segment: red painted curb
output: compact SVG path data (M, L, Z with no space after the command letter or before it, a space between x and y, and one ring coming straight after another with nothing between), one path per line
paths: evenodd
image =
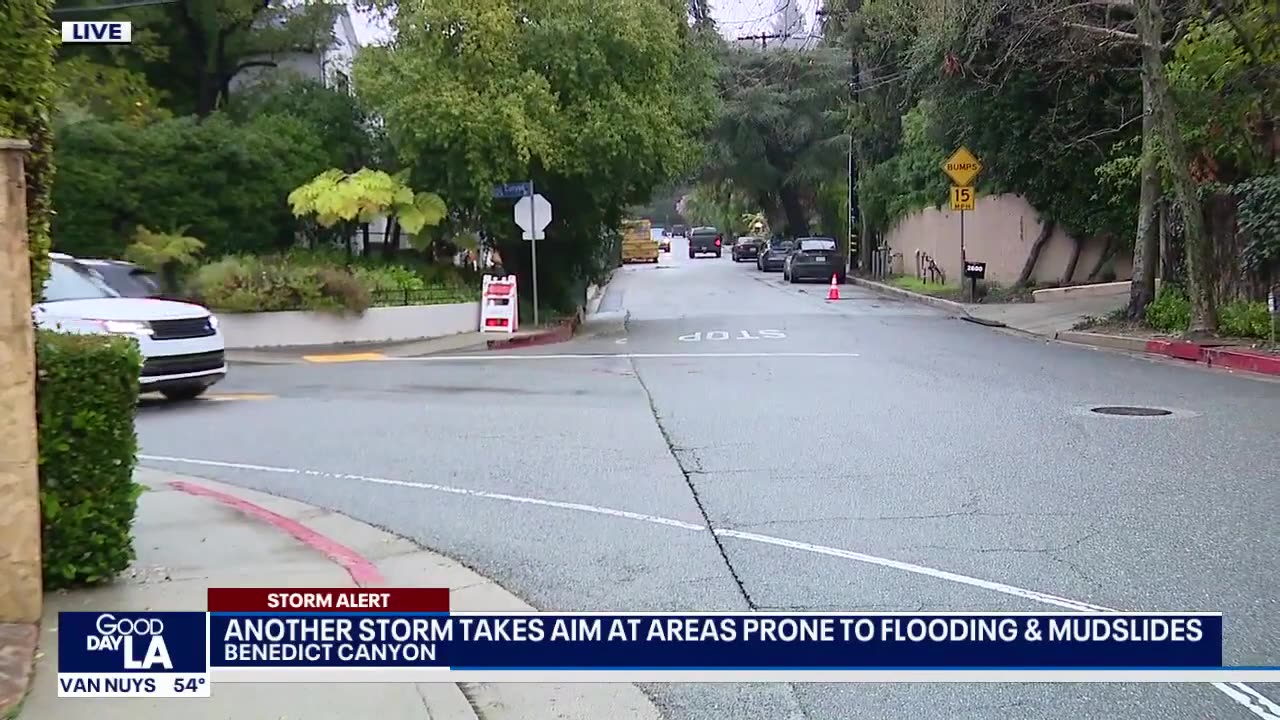
M355 583L363 587L385 585L386 581L375 565L356 551L291 519L260 506L232 495L185 481L172 481L168 483L174 489L193 495L212 499L255 519L265 522L286 533L324 555L347 571Z
M494 339L487 341L487 346L490 350L537 346L567 341L571 339L576 329L577 324L576 320L567 321L555 327L520 337Z
M1206 350L1206 361L1211 366L1271 375L1280 375L1280 356L1233 348L1212 348Z
M1146 347L1146 352L1164 355L1169 357L1197 362L1205 361L1205 348L1197 343L1177 340L1148 340Z

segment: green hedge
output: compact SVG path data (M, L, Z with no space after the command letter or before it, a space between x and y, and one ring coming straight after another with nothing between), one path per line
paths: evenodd
M67 334L41 330L37 335L38 380L39 464L45 586L50 589L109 580L127 567L134 558L131 530L140 489L132 479L138 449L134 426L141 356L133 339L113 336Z
M128 124L85 121L60 125L54 155L59 167L58 181L52 188L54 250L85 257L121 257L139 225L161 232L178 232L202 239L207 256L244 252L266 252L293 246L299 226L285 199L292 190L329 166L328 152L307 124L289 116L262 116L245 125L236 125L219 113L206 119L178 118L139 128Z

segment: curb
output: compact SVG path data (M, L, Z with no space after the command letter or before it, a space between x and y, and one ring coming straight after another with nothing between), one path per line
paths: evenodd
M971 317L964 304L949 300L907 290L883 283L873 281L850 275L846 279L853 284L867 288L880 293L929 305L950 311L962 317Z
M167 483L171 488L195 496L212 499L254 519L264 522L287 534L320 553L346 570L356 584L361 587L380 586L387 584L382 574L374 564L356 551L296 521L241 498L198 484L178 480Z
M512 349L558 343L571 339L579 324L581 313L579 312L573 318L563 321L554 327L541 329L525 335L487 340L487 346L488 350Z
M319 551L350 572L350 566L330 553L337 547L347 551L347 559L368 564L382 577L374 562L391 562L389 582L401 587L420 585L423 575L437 573L436 586L450 588L450 601L466 609L488 612L537 612L535 608L494 581L449 558L404 537L333 510L285 497L205 478L184 475L151 466L139 466L148 473L180 479L166 479L158 484L227 504L257 520L263 520ZM525 720L554 717L560 720L596 720L607 717L627 717L639 720L661 720L662 714L644 692L632 683L566 684L544 683L462 683L444 681L419 684L418 689L432 720ZM404 562L409 556L422 558L420 567ZM300 537L294 530L301 529L308 538Z
M1210 346L1183 340L1164 338L1151 339L1073 331L1064 331L1056 334L1055 339L1064 342L1184 360L1210 367L1280 377L1280 356L1260 352L1245 348L1226 346Z

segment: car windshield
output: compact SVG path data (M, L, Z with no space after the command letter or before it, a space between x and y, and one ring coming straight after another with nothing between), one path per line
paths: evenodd
M87 270L71 263L56 260L50 264L50 274L44 285L43 300L48 302L119 297L118 293L113 290L98 277Z
M737 240L737 245L753 245L757 242L755 238L749 237L742 237Z
M801 241L800 246L800 250L836 250L836 243L834 239L824 238L809 238Z
M769 246L773 250L789 250L795 247L794 241L788 240L776 240Z

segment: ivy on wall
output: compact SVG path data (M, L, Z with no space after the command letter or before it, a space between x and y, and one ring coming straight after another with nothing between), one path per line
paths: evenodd
M31 146L25 168L28 224L33 300L40 297L49 262L51 208L50 190L53 174L50 111L56 92L53 63L57 36L49 15L54 0L5 0L0 7L0 64L6 71L0 74L0 136L27 140Z

